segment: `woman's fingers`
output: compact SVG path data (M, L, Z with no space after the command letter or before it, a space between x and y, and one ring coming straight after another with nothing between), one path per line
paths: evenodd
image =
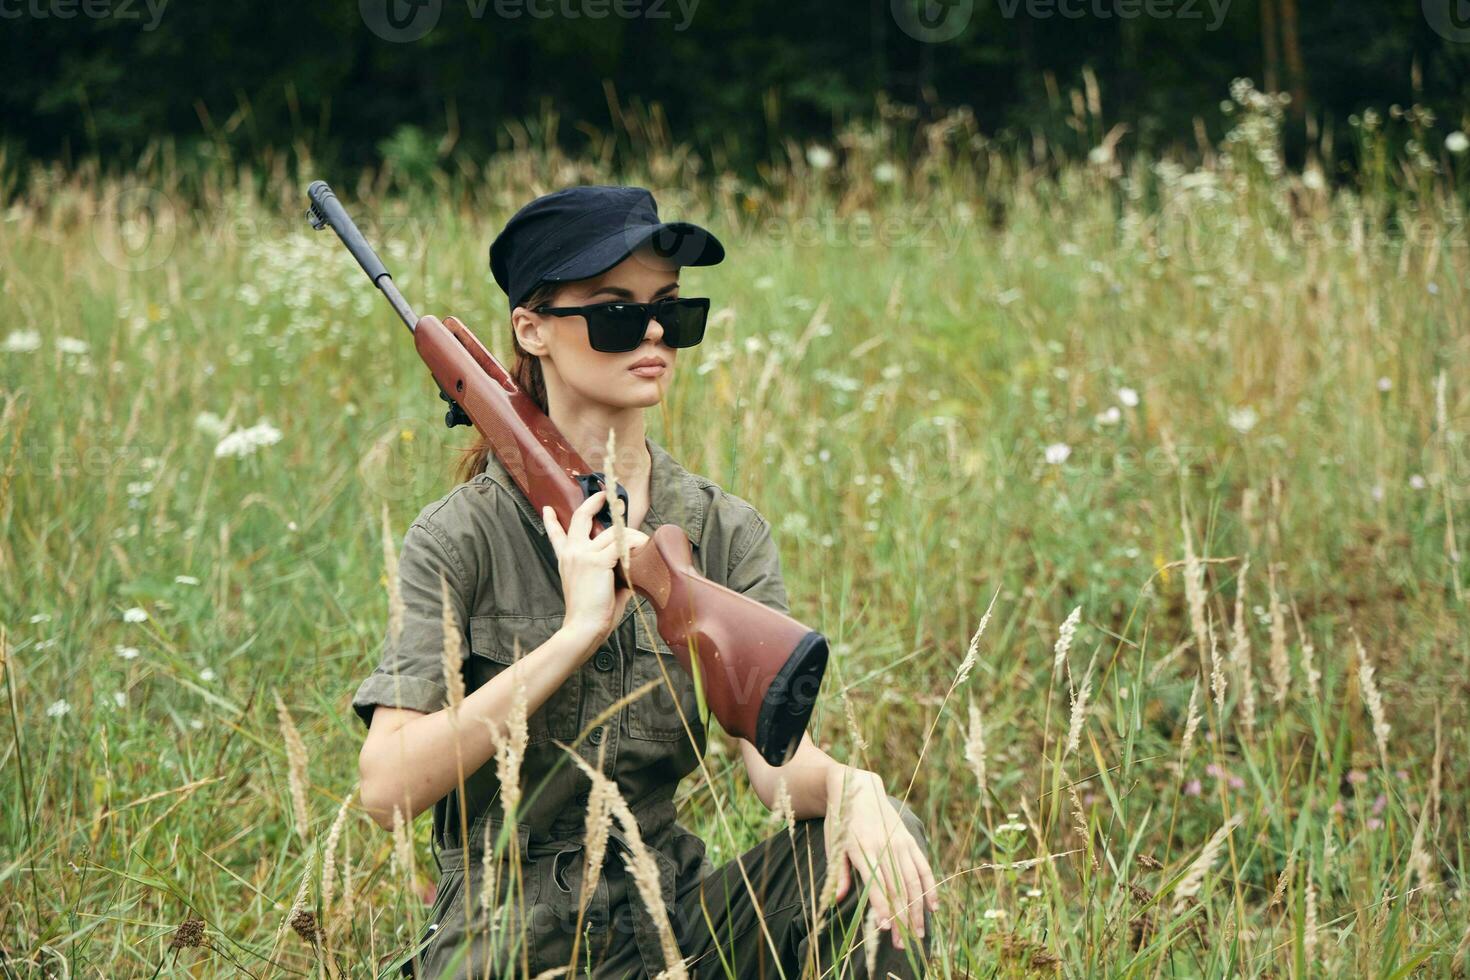
M542 518L548 537L551 541L555 553L559 557L562 549L562 545L565 540L566 535L561 527L553 507L547 506L542 506Z
M905 892L904 903L904 910L911 928L916 936L922 938L924 934L924 909L923 886L912 847L904 847L901 859L902 874Z
M923 852L922 848L916 845L917 863L923 885L925 903L930 913L938 910L937 882L927 857Z
M586 498L575 510L572 517L567 530L568 536L580 541L589 537L592 517L602 505L606 495L605 490L598 490Z
M903 942L898 935L898 927L893 923L903 889L895 886L895 876L888 867L888 862L881 857L876 858L857 844L857 854L853 861L867 886L867 900L873 908L873 917L878 921L878 930L888 929L891 942L899 949L903 949Z
M649 535L637 529L624 526L623 534L630 550L636 549L649 540ZM613 525L608 525L592 537L592 541L595 546L604 547L611 546L616 540Z
M855 860L854 864L859 865L864 880L869 886L867 894L880 930L891 927L894 905L890 897L894 894L891 882L885 873L882 862L871 861L859 845L857 849L860 860Z
M891 942L896 949L903 949L904 945L900 923L906 921L909 914L906 904L904 875L899 865L898 847L890 846L884 849L882 860L882 875L885 894L889 905L889 923Z

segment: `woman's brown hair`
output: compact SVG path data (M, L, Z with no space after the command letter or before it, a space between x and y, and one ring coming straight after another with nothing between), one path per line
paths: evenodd
M515 357L514 363L510 370L511 377L545 414L549 411L540 358L525 351L520 344L512 326L511 336ZM493 452L487 439L476 430L477 440L466 449L460 450L461 456L455 471L456 482L466 482L484 470L489 456ZM542 283L520 304L530 309L551 302L559 291L563 283Z

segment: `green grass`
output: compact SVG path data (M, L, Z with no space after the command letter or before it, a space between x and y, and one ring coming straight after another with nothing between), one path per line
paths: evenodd
M686 293L711 295L716 312L705 345L686 353L666 405L649 413L650 433L690 467L755 503L772 521L796 617L826 632L836 648L812 731L833 755L877 771L926 818L942 883L937 975L1352 976L1451 975L1465 957L1467 679L1464 554L1470 401L1464 208L1439 177L1327 191L1270 172L1271 111L1241 104L1260 123L1205 170L1052 160L1044 177L950 123L921 162L872 179L887 144L853 139L838 170L814 173L797 157L758 186L711 179L666 147L619 171L527 149L419 192L391 180L333 180L419 311L457 315L508 363L508 324L485 262L488 242L519 203L565 182L623 180L653 187L664 213L709 223L726 241L726 263L684 273ZM284 923L299 887L318 900L321 851L338 806L354 785L362 730L347 701L375 660L386 617L380 522L385 507L395 536L448 482L465 431L442 428L442 407L408 337L333 237L310 234L300 214L311 167L253 175L223 167L187 181L155 161L127 181L41 170L4 202L0 278L10 316L0 342L37 349L0 352L0 611L6 637L0 732L0 957L103 977L320 973L324 961ZM416 823L417 880L394 871L390 836L351 811L336 851L356 909L333 936L332 974L364 976L411 940L428 910L428 818ZM773 831L727 742L680 797L718 864ZM289 706L309 750L310 842L295 834L274 694ZM1200 605L1228 684L1218 704L1185 589L1186 529L1202 568ZM217 457L207 411L232 430L268 420L282 437L245 458ZM1390 730L1379 752L1350 629L1371 659ZM982 799L965 751L970 703L983 719L989 789ZM1212 834L1239 816L1191 898L1179 889ZM1067 751L1070 694L1093 665L1077 748ZM1063 672L1052 669L1059 624L1078 606L1081 620ZM995 609L967 679L953 682L991 596ZM204 920L204 947L169 948L189 914ZM1184 752L1187 709L1196 683L1201 722ZM1281 627L1273 633L1267 569L1274 566ZM1248 666L1230 658L1238 625L1251 646ZM733 837L715 816L712 793L731 807ZM1248 556L1243 617L1234 607Z

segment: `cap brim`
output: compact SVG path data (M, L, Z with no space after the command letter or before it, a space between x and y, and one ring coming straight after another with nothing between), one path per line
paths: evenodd
M719 240L706 229L688 222L664 222L621 229L603 240L588 246L545 275L542 281L574 281L599 275L621 262L645 244L652 244L655 254L680 266L699 266L716 264L723 260L725 252Z

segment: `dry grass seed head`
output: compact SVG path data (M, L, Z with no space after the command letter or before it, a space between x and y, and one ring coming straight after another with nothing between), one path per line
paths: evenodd
M664 900L658 866L652 853L642 839L637 819L624 801L615 784L576 753L570 752L569 757L588 777L594 786L604 785L607 803L622 829L630 854L623 859L645 908L655 924L666 966L665 971L673 980L687 980L687 968L668 918L668 910Z
M968 727L964 755L971 768L976 780L979 797L983 805L987 800L988 782L986 751L981 713L972 696L969 701L968 710Z
M836 803L836 818L833 824L832 849L834 853L844 853L850 828L851 805L854 788L849 780L844 779ZM812 932L819 932L826 912L835 900L843 862L839 861L828 861L814 921L819 924ZM826 818L832 819L831 805Z
M291 799L296 830L301 840L306 841L308 836L309 814L307 805L308 759L306 746L285 704L277 692L275 698L279 727L286 753L288 765L288 786Z
M502 811L508 816L516 812L522 793L520 774L528 739L528 699L523 675L519 671L513 691L512 708L506 720L505 730L485 718L495 749L496 772L501 786ZM514 661L518 663L521 657L519 638L514 640Z
M1187 710L1186 724L1181 743L1180 755L1182 760L1187 758L1200 722L1199 700L1200 684L1197 676L1193 684Z
M331 826L324 846L320 888L323 919L330 923L336 880L336 855L351 803L358 787L354 786L344 799Z
M1267 906L1268 910L1283 901L1286 887L1292 876L1295 868L1295 851L1288 855L1286 863L1278 877L1272 896Z
M1317 666L1314 645L1303 627L1294 596L1290 603L1294 622L1299 641L1302 666L1308 695L1315 701L1320 697L1321 672Z
M1198 894L1206 876L1217 860L1225 841L1231 830L1241 822L1242 818L1238 814L1232 816L1214 833L1196 858L1187 869L1175 890L1176 900L1173 910L1175 915L1184 911L1188 900Z
M1081 734L1086 715L1092 680L1097 655L1095 651L1089 663L1081 683L1072 694L1068 733L1064 753L1064 758L1076 751L1079 746Z
M1205 566L1195 553L1187 513L1181 509L1181 529L1183 534L1185 551L1184 585L1191 626L1201 661L1211 655L1208 644L1206 613L1207 594L1204 583Z
M489 914L494 905L499 882L498 877L501 864L500 854L496 852L492 836L494 825L486 820L483 830L481 865L481 889L479 897L479 907L486 920L490 921ZM495 924L491 922L492 930Z
M626 525L626 516L623 512L623 504L617 493L619 482L616 464L616 445L615 430L610 427L605 447L604 479L607 493L606 501L612 518L612 532L620 564L626 576L630 576L630 563L628 539L624 532Z
M1054 674L1059 674L1066 662L1080 619L1081 609L1080 604L1072 610L1061 625L1054 647L1054 655L1053 670Z
M203 919L195 916L190 911L183 922L177 927L169 945L170 950L198 947L204 943L205 935L205 924Z
M1273 700L1279 704L1284 702L1289 692L1290 684L1290 668L1287 648L1284 609L1279 597L1276 582L1276 563L1269 563L1268 568L1270 639L1269 665L1273 690Z
M1387 741L1392 728L1386 719L1386 713L1381 694L1376 682L1374 669L1355 629L1350 628L1359 661L1358 674L1363 698L1372 722L1373 734L1383 766L1387 769Z
M1208 620L1206 626L1208 639L1211 682L1217 713L1217 724L1222 723L1227 717L1226 697L1228 682L1222 659L1220 655L1212 621Z
M414 862L414 851L402 809L396 804L393 809L393 815L391 832L393 844L392 859L394 875L400 877L406 877L411 884L415 873Z
M851 700L847 692L843 692L841 698L849 734L853 741L857 753L866 753L869 745L863 736L854 711Z
M442 641L442 653L441 666L451 720L456 719L458 709L465 697L465 690L462 666L462 641L460 629L450 597L447 580L441 571L440 578Z
M957 687L965 682L976 664L978 659L978 650L979 642L990 620L994 604L999 593L999 588L993 595L990 603L968 645L967 650L951 687Z

